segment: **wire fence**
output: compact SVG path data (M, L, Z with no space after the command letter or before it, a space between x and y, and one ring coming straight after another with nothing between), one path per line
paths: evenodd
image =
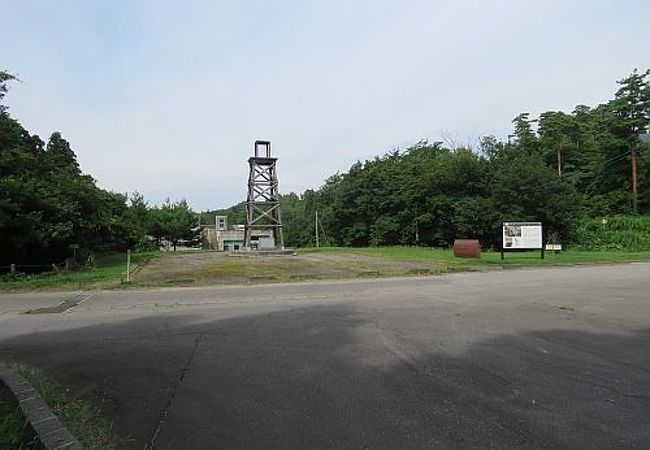
M45 272L50 271L57 272L66 268L67 264L65 261L60 263L40 264L18 264L0 265L0 275L23 273L32 274Z

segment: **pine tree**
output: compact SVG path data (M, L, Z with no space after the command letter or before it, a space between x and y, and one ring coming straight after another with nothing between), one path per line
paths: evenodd
M615 95L615 99L610 104L615 119L612 124L614 133L627 141L630 149L631 173L631 186L635 213L638 209L638 195L637 166L640 135L647 131L650 120L650 85L647 78L650 73L650 69L640 74L636 68L631 75L617 82L621 86Z

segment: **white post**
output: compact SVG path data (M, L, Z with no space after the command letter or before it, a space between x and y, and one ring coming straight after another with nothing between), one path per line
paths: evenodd
M126 272L126 282L129 283L130 281L130 266L131 254L131 250L129 249L127 249L127 253Z
M316 247L319 248L319 242L318 223L318 211L315 211L315 237Z

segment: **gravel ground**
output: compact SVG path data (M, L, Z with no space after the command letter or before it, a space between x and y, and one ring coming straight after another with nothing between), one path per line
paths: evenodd
M136 275L136 280L143 285L162 284L187 285L232 284L305 280L336 279L382 276L397 276L440 272L442 266L432 261L407 260L395 260L385 257L348 252L324 253L299 253L294 256L267 256L263 257L229 256L225 253L215 252L185 253L166 255L151 262Z

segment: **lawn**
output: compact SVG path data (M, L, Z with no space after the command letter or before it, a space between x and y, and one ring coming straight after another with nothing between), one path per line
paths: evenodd
M125 266L125 254L114 254L98 255L94 269L36 275L22 280L0 283L0 291L43 290L80 290L134 287L145 288L150 287L225 284L249 284L330 279L399 276L434 275L458 271L468 271L527 266L556 266L576 264L596 264L632 261L650 261L650 251L640 252L608 251L579 251L547 252L543 261L539 252L507 253L503 261L499 252L488 251L483 252L480 259L464 259L455 257L450 249L396 246L392 247L351 248L313 248L299 249L296 256L274 257L249 257L245 253L237 257L230 257L221 252L208 251L194 252L154 252L133 254L132 263L145 266L143 270L136 273L132 282L128 285L122 282Z
M544 260L541 259L539 251L505 253L505 259L501 260L501 253L493 251L482 251L480 259L467 259L454 257L452 249L447 249L424 247L413 247L394 246L390 247L344 248L337 247L300 249L300 252L308 253L321 252L334 252L353 253L383 257L398 260L410 261L415 260L431 260L453 266L512 265L555 265L589 263L610 263L630 261L650 261L650 251L631 252L621 251L586 251L572 250L557 252L546 251Z
M26 275L17 279L0 282L0 291L43 290L73 290L114 288L122 285L122 281L126 268L126 255L122 253L106 253L96 255L94 268L81 268L77 270L64 270L57 272L48 272L32 275ZM131 264L142 266L154 258L161 256L161 252L142 252L132 254Z

